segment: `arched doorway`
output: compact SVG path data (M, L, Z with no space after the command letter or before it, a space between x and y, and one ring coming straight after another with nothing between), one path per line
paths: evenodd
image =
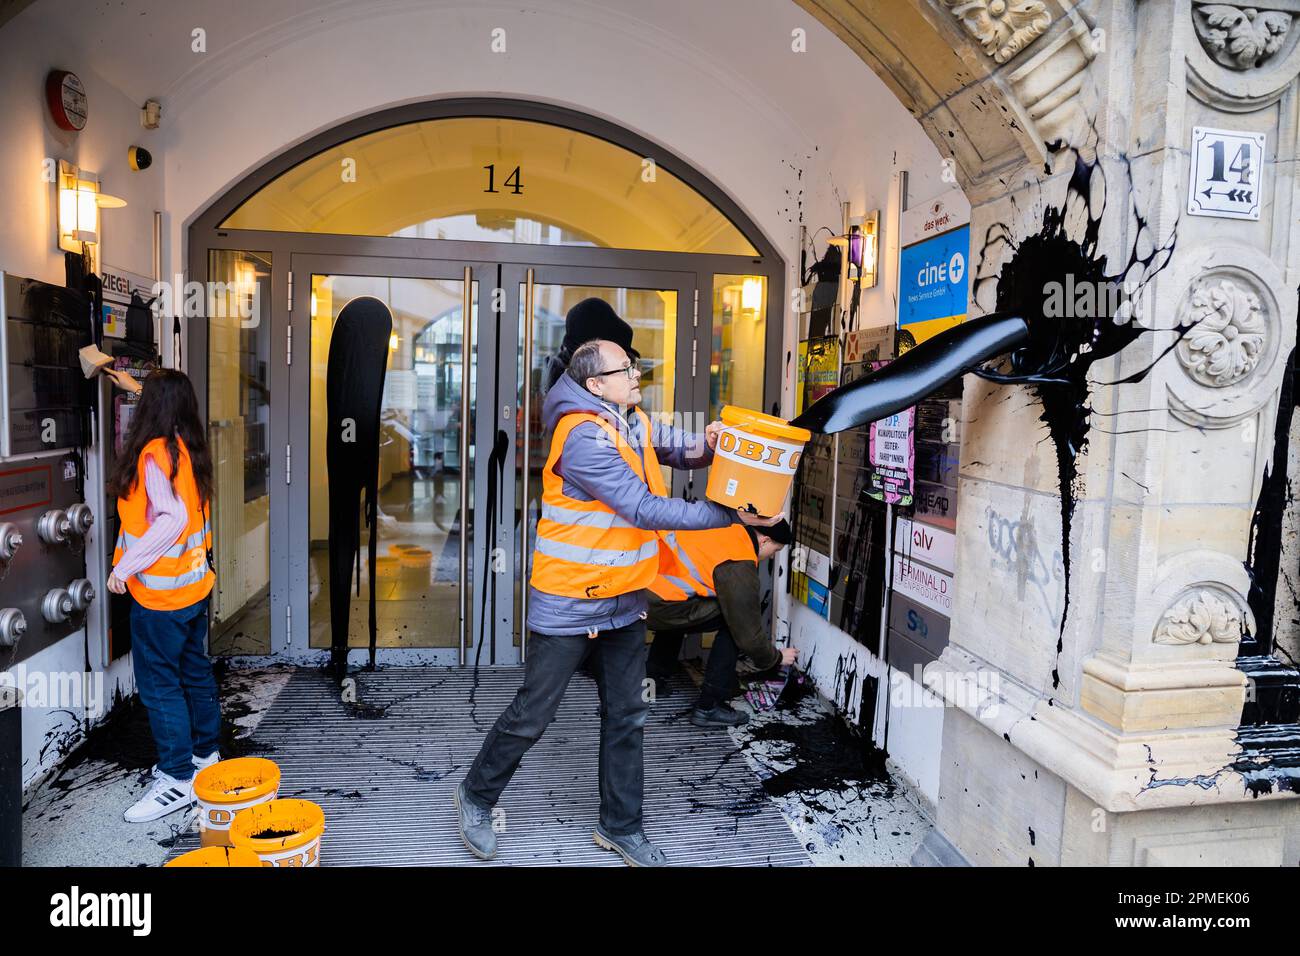
M388 662L509 664L522 660L526 569L545 453L540 416L541 371L561 340L565 311L587 295L605 298L632 324L643 364L647 408L698 431L726 402L771 409L779 399L780 318L785 264L751 220L716 186L670 152L622 128L574 111L513 100L455 99L401 107L346 123L277 156L213 203L189 228L190 278L209 281L207 318L190 328L188 365L205 404L218 472L214 546L221 582L213 603L213 652L307 658L329 646L324 379L332 323L347 300L366 293L383 299L395 317L384 400L377 586L379 643ZM353 647L366 644L367 573L362 572L350 637ZM691 495L703 476L677 475L673 493Z

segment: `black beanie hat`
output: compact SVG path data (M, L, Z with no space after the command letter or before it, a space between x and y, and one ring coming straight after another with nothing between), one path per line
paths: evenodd
M757 538L758 534L763 534L782 546L788 546L792 540L792 532L787 520L783 519L776 524L770 527L743 525L749 537L751 544L757 553L759 544Z
M581 345L595 339L606 339L614 342L626 350L632 346L633 328L620 317L605 300L595 297L589 297L574 305L566 315L566 331L562 346L562 353L569 357Z

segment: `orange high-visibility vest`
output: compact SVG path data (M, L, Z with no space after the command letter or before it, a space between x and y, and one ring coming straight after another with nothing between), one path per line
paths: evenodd
M652 493L667 497L662 475L651 441L651 427L648 417L639 408L635 410L645 430L645 464L617 428L595 413L572 413L563 416L555 428L543 474L542 511L538 524L530 580L531 586L549 594L584 599L607 598L643 589L653 582L660 569L660 538L654 530L635 528L604 503L571 498L563 493L563 478L554 470L571 429L584 422L596 422L608 435L629 467L645 482Z
M714 570L722 563L737 559L757 563L757 554L748 534L742 524L733 524L724 528L703 530L668 531L660 533L662 538L674 557L673 568L661 572L649 588L664 601L682 601L694 596L715 596Z
M211 544L210 524L206 521L185 443L177 437L179 450L174 488L186 507L187 525L171 548L145 570L128 578L126 584L131 594L142 606L156 610L175 610L187 607L205 598L213 587L215 575L207 565L207 551ZM117 564L125 550L148 530L145 462L151 456L164 475L171 475L171 462L165 439L160 437L149 441L141 451L137 464L136 482L128 495L117 499L120 527L112 562Z

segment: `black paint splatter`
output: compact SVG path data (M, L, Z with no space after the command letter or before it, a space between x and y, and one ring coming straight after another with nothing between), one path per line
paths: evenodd
M1176 242L1176 229L1165 243L1152 238L1150 226L1134 204L1130 211L1136 225L1127 263L1119 271L1108 271L1108 258L1098 251L1102 219L1106 209L1106 175L1100 161L1088 163L1076 152L1064 203L1044 209L1041 230L1017 243L1004 223L989 228L980 259L989 259L991 247L1006 243L1014 253L997 275L976 282L996 280L996 311L1024 317L1030 331L1029 342L1009 355L1009 370L978 369L975 373L994 382L1028 384L1043 407L1041 416L1055 448L1061 499L1064 600L1052 679L1054 688L1060 685L1059 662L1070 601L1071 527L1078 494L1078 456L1087 450L1092 409L1090 374L1093 364L1116 355L1141 336L1153 331L1138 324L1134 315L1135 300L1147 283L1168 264ZM1089 314L1068 318L1055 315L1049 299L1067 290L1089 290L1093 306ZM1112 384L1138 382L1149 372L1154 362L1138 372ZM1157 359L1173 349L1178 337Z

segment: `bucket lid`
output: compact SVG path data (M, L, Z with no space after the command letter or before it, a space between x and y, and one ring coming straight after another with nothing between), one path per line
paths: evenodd
M325 820L322 808L312 801L293 798L286 798L258 804L240 811L236 814L229 831L233 845L249 848L256 851L285 850L301 846L319 837L325 829ZM266 831L287 832L282 836L261 837L257 835Z
M277 790L280 782L280 770L273 761L258 757L241 757L220 761L199 771L194 778L193 789L198 800L211 804L238 803L265 796Z
M720 410L720 419L726 425L735 426L761 432L778 438L805 443L811 439L811 432L806 429L791 425L784 419L735 406L726 405Z
M262 861L255 852L247 848L216 846L211 846L188 852L166 863L164 867L262 867Z

